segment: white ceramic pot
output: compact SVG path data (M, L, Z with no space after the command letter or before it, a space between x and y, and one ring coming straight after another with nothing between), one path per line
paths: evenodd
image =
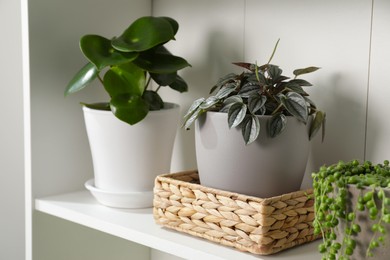
M179 106L171 103L165 103L166 109L149 112L146 118L140 122L132 126L116 118L111 111L103 111L83 107L85 122L92 155L94 174L94 182L88 181L85 185L101 203L108 206L126 208L152 207L154 179L157 175L169 172L170 168L172 151L179 119Z
M243 194L261 197L270 197L299 190L304 175L310 149L308 133L309 127L292 117L288 117L287 125L283 133L273 139L269 137L267 131L267 124L271 116L259 116L261 128L260 134L257 140L246 146L240 130L235 128L229 129L227 121L227 113L213 112L208 112L196 121L195 128L196 154L200 180L202 185Z

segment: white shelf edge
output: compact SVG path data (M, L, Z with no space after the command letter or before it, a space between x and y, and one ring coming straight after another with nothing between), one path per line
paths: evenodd
M35 209L42 212L76 223L152 248L187 259L237 259L248 260L252 259L295 260L300 260L304 258L313 259L320 259L320 255L317 251L318 240L313 242L293 248L271 256L262 256L246 253L205 240L164 228L156 224L153 218L152 209L123 210L110 208L101 205L96 202L89 192L85 191L77 192L36 199L35 202Z

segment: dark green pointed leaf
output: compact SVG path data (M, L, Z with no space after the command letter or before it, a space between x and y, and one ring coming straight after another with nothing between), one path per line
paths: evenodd
M309 73L317 71L317 70L321 68L317 67L312 66L310 67L299 69L294 70L293 73L295 76L299 76L300 75Z
M282 72L282 71L278 66L274 65L269 65L268 72L272 80L272 82L276 82L277 79L281 76Z
M223 107L220 110L220 112L228 113L229 110L231 105L233 105L235 103L243 103L243 99L239 96L235 96L237 95L233 96L232 96L225 99L223 103Z
M177 73L175 72L173 73L168 73L162 74L150 73L150 74L152 78L158 85L163 86L167 86L174 82L176 79Z
M141 53L138 57L134 62L135 64L143 69L152 73L173 73L191 65L184 59L180 57L171 54L167 51L165 47L159 46L151 50Z
M290 84L295 84L299 86L312 86L312 84L305 80L301 79L292 79L294 80L290 80L289 83Z
M117 38L112 40L112 46L116 49L120 51L127 52L141 52L152 48L158 45L169 41L174 39L175 32L172 26L171 21L163 17L153 17L149 16L147 17L142 17L133 22L125 31L122 35Z
M299 120L305 123L307 122L308 116L308 110L307 105L305 100L300 94L293 92L289 92L284 96L285 95L280 95L280 100L289 113L291 114Z
M242 135L244 139L246 145L250 144L256 140L260 132L260 123L258 117L253 115L246 115L244 119L241 124L241 127Z
M157 92L149 90L146 90L143 95L143 98L149 106L149 110L153 111L154 110L159 110L163 108L164 107L164 103L162 99L158 94Z
M236 87L236 84L232 83L227 83L229 84L224 85L217 93L215 96L221 99L222 99L226 97L231 94L231 93L235 91Z
M295 83L290 81L284 85L284 87L289 89L294 92L301 94L307 94L303 89L298 83Z
M145 74L143 70L131 63L128 63L117 66L114 66L109 70L105 74L103 82L106 90L109 93L110 97L114 97L118 95L125 94L129 94L141 96L143 93L146 83Z
M231 105L228 112L228 124L229 128L232 128L237 126L242 122L245 117L247 109L247 106L243 103L235 103Z
M324 113L321 111L317 111L312 122L310 127L309 138L311 140L313 138L324 123L325 121L325 113Z
M98 77L99 72L95 65L91 63L87 63L80 71L78 71L68 84L65 90L65 96L79 91L85 87L94 80Z
M117 65L132 61L139 55L135 52L123 53L116 51L111 45L111 41L101 36L95 35L86 35L81 38L80 42L80 46L81 50L88 60L93 63L97 67L99 71L108 66Z
M172 18L170 17L160 17L167 20L170 24L172 28L174 34L175 36L178 31L179 27L179 26L178 22Z
M248 108L251 113L254 114L260 109L263 107L267 99L267 97L263 95L260 95L256 94L258 95L253 95L248 98Z
M257 82L249 82L245 84L244 84L238 94L242 97L244 98L248 98L250 96L254 94L256 94L260 92L260 87Z
M223 86L224 85L229 82L233 81L234 80L238 77L238 75L234 73L230 73L218 79L217 84L215 84L219 87Z
M147 102L143 100L141 96L124 94L123 95L119 95L112 98L110 102L110 106L112 111L117 118L131 125L133 125L139 122L146 117L149 111L149 107Z
M278 113L271 118L268 125L268 131L269 135L273 138L277 136L281 133L282 133L285 128L287 124L287 119L285 115L280 113Z
M181 93L189 91L188 90L188 86L184 79L178 75L176 75L176 77L175 81L170 84L169 87L172 89L177 91Z

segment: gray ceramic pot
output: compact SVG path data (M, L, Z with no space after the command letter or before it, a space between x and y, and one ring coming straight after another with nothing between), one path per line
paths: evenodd
M218 112L208 112L196 121L195 128L196 152L197 162L201 184L206 186L258 197L270 197L299 190L304 175L309 153L308 126L292 117L288 117L288 123L283 133L275 138L270 138L266 130L267 124L271 116L259 116L261 128L259 138L250 145L245 145L240 129L228 129L227 114Z

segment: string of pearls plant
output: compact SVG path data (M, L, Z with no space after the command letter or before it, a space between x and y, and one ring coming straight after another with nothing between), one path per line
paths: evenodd
M390 187L390 172L389 161L385 160L383 164L372 164L369 160L361 163L357 160L353 160L348 162L341 161L336 164L328 166L322 166L317 173L312 173L315 201L315 219L313 223L315 230L315 234L322 234L323 241L318 248L324 260L333 259L346 260L351 258L358 243L357 239L357 235L361 232L362 228L356 216L358 212L365 212L370 220L372 224L370 228L373 233L366 251L366 257L372 257L374 254L374 249L384 245L387 236L386 225L390 224L390 198L386 196L385 190ZM360 191L356 202L351 202L348 188L353 184ZM344 228L340 228L342 224Z

